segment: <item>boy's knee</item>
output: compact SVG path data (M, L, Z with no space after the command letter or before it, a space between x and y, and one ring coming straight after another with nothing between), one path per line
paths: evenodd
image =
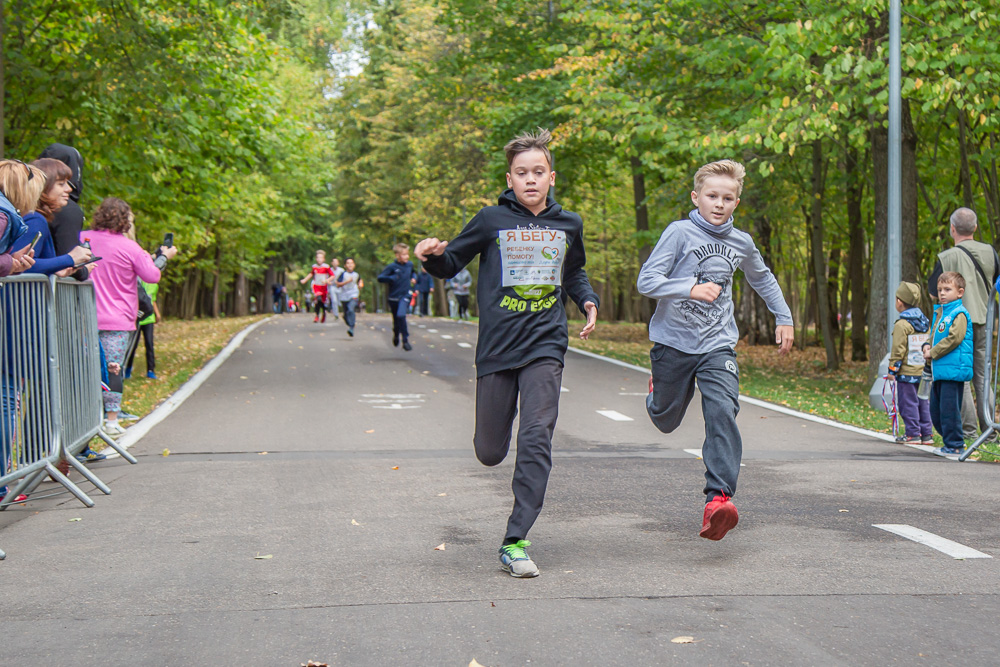
M506 455L494 453L485 453L477 451L476 454L478 460L484 465L489 467L493 467L501 463L504 459Z

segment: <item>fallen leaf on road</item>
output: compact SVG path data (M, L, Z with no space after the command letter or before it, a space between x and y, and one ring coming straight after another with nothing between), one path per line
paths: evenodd
M240 377L241 380L245 380L249 378L246 376L240 376Z
M248 352L247 350L248 354L252 355L253 353L252 351L248 350Z
M72 518L67 521L69 522L77 522L82 521L82 518Z
M268 554L270 555L266 555L260 556L262 555L257 555L253 558L262 560L265 559L272 559L273 555Z
M374 429L369 429L371 430L366 430L365 433L370 434L370 433L374 433Z
M476 659L474 659L470 662L468 667L485 667L479 663Z
M300 663L301 667L329 667L328 663L315 662L315 661L310 660L306 663Z
M436 495L439 497L443 497L447 496L447 493L440 493Z
M269 453L266 451L261 451L263 452L259 452L259 455L266 455Z
M263 370L263 373L269 373L269 371L267 370Z
M162 453L162 457L166 457L170 455L170 450L167 448L165 448Z
M849 512L849 510L847 509L839 509L838 512L843 513Z
M394 466L390 469L394 470L398 470L399 468L399 466Z
M491 602L491 607L494 607L495 609L496 606L494 602Z
M337 350L334 348L330 348L331 353L332 352L334 352Z
M693 637L689 636L680 636L672 639L671 640L672 643L683 644L692 643L696 643L696 641Z
M438 550L443 551L445 550L445 543L442 543L434 548L434 550Z
M304 394L300 394L300 398L301 397L305 398L307 396Z
M361 524L354 519L352 517L351 524L352 525L356 526L360 526L363 524Z
M298 346L298 349L304 349L304 347L302 346Z
M421 373L425 375L430 373L430 371L424 371Z

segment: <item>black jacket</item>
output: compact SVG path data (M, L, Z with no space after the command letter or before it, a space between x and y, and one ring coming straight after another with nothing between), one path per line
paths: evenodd
M63 144L55 143L46 147L39 157L56 159L66 164L73 172L70 181L73 189L67 205L57 212L49 225L57 256L65 254L80 244L80 234L84 227L85 216L78 202L82 193L82 180L83 158L75 148ZM81 268L73 276L79 280L85 280L89 273L85 268Z
M567 321L563 295L568 295L584 313L585 302L600 303L590 284L584 268L586 261L581 217L566 211L550 197L546 208L537 217L517 200L512 190L508 189L499 198L498 205L484 208L478 212L457 237L451 241L442 256L428 256L423 265L431 275L444 279L452 278L478 254L480 260L477 293L480 321L476 360L478 377L523 366L539 358L555 358L562 363L568 343ZM506 239L514 231L545 240L564 233L565 248L559 249L559 242L544 248L549 260L564 252L561 276L548 277L540 284L503 286L504 272L513 277L512 262L521 258L511 252L506 261L501 255L501 233Z

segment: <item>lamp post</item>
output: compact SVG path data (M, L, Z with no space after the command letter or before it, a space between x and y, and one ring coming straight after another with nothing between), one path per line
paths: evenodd
M888 165L887 232L887 330L887 345L891 349L892 339L892 329L897 314L895 308L895 292L901 278L901 106L900 22L900 0L890 0L889 25L888 120Z

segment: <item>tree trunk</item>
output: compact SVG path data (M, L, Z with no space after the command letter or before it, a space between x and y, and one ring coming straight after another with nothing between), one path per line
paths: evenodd
M968 159L967 124L966 112L962 109L958 109L959 144L960 156L960 177L963 199L963 205L968 208L974 208L974 201L972 191L972 187L971 176Z
M912 121L909 102L904 98L901 109L902 131L901 144L901 254L900 263L902 280L922 283L917 248L917 241L919 236L918 217L919 184L916 159L917 137Z
M636 155L630 158L632 171L635 214L635 225L637 232L648 232L649 227L645 188L645 177L641 161ZM640 297L639 312L642 321L648 323L651 318L655 305L654 301L645 297ZM652 250L648 243L644 242L639 251L639 263L640 267L646 262Z
M866 247L862 216L862 176L858 166L856 149L849 148L846 155L846 171L848 179L847 192L847 215L849 226L850 245L849 250L849 275L851 299L851 336L853 361L865 361L867 357L867 345L865 328L866 314L865 269L865 251Z
M837 370L840 366L830 320L828 285L823 247L823 195L825 187L825 160L821 141L814 141L813 145L812 162L812 197L810 217L812 265L816 290L816 309L819 327L826 353L826 369Z
M247 286L247 278L245 272L241 271L238 274L234 283L233 296L234 304L231 312L235 316L246 316L249 312L249 298Z
M828 310L831 330L835 335L839 335L841 329L839 317L839 303L840 283L841 251L839 240L833 241L834 247L831 248L827 265L827 276Z
M221 267L222 252L221 245L217 244L216 248L215 263L213 274L213 282L211 302L211 317L218 318L220 314Z
M260 312L267 313L273 313L274 298L271 287L277 280L277 272L273 264L266 268L263 281L263 293L258 302L263 305Z
M868 369L869 380L873 381L877 373L879 363L888 350L887 313L887 241L888 133L880 118L872 129L871 134L873 168L874 222L874 230L870 283L870 297L868 307L868 346L869 350Z

